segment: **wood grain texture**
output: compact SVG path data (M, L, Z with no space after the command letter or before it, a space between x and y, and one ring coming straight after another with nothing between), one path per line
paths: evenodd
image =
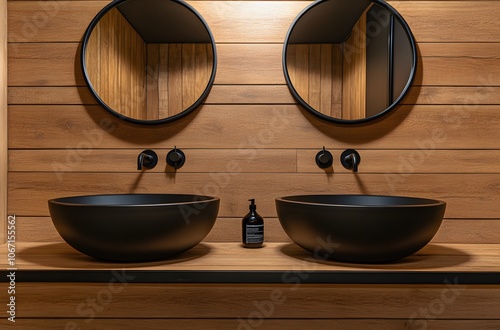
M335 272L347 274L353 271L386 272L403 273L414 272L424 274L428 273L457 272L500 272L500 244L442 244L430 243L414 254L398 262L379 264L361 264L345 263L332 260L316 260L313 254L290 242L266 243L259 249L245 249L240 242L223 243L217 242L203 242L184 253L164 260L136 263L110 263L95 259L79 252L64 242L19 242L16 246L16 266L23 270L105 270L168 271L287 271L308 273L325 272ZM2 267L7 267L7 249L5 244L1 246ZM283 282L289 284L296 283L285 277Z
M425 325L432 329L443 330L449 329L460 330L469 330L473 328L488 330L497 330L500 326L500 320L435 320L417 319L411 322L405 319L309 319L305 320L299 319L266 319L264 320L256 320L254 324L259 324L258 329L267 330L285 329L296 330L308 329L323 330L339 329L350 330L357 330L364 327L373 330L401 329L410 328L414 325L420 327ZM84 318L76 319L16 319L15 326L10 325L4 319L0 320L0 325L15 328L19 330L44 329L62 329L67 326L76 325L82 329L97 330L105 329L110 330L120 330L126 327L134 329L138 328L155 329L179 329L202 330L210 329L227 330L233 330L241 326L241 319L167 319L163 318L151 319L133 319L129 318L117 319L94 319L90 322Z
M413 327L416 323L410 317L418 317L420 308L426 308L441 295L446 285L385 285L381 286L359 285L249 285L231 284L209 285L177 284L138 284L128 283L123 287L111 287L115 292L110 303L99 306L98 318L192 318L194 314L198 318L238 318L247 319L258 309L253 302L260 303L272 298L281 303L274 306L273 318L314 319L348 319L393 318L407 320ZM42 318L89 317L90 307L85 304L86 298L107 299L103 295L109 292L108 283L97 284L91 283L18 283L19 293L15 295L23 302L16 311L18 317ZM465 287L459 284L455 289L461 294L439 314L435 319L454 319L495 320L498 316L500 293L500 286L488 285L469 285ZM83 303L79 314L75 309ZM2 293L3 300L6 293Z
M298 95L312 107L318 111L328 116L332 115L342 119L342 95L344 80L343 75L342 46L339 44L290 44L287 48L287 71L291 82Z
M451 86L412 86L406 97L402 100L402 104L412 105L416 104L425 105L488 105L500 103L500 87L488 86L467 87ZM209 104L295 104L296 102L291 95L286 85L214 85L204 103ZM44 104L57 105L93 105L97 103L86 87L8 87L8 103L12 105L40 105Z
M9 148L45 149L62 148L78 148L78 144L92 143L93 148L127 148L138 146L162 148L167 144L182 146L186 148L226 148L249 149L248 153L267 148L313 148L330 145L340 148L417 149L429 150L438 149L498 149L500 137L500 112L498 107L482 105L476 106L399 106L382 121L361 126L331 125L303 111L295 105L203 105L198 111L168 125L158 126L143 126L133 125L116 119L98 106L9 106Z
M500 7L500 2L496 1L473 1L469 2L455 1L388 1L392 6L403 16L410 27L415 37L418 42L500 42L499 35L491 31L500 29L500 23L492 17L493 13L490 10L498 11ZM447 20L442 19L442 13L446 13Z
M180 121L167 125L142 127L119 121L98 107L86 88L80 68L79 56L82 34L94 16L108 1L8 1L7 7L8 36L8 59L0 62L8 64L9 213L17 215L20 268L109 267L76 252L61 241L48 215L47 198L83 193L160 192L212 193L221 197L221 217L200 247L212 252L201 257L196 247L188 256L200 257L186 261L141 267L235 269L246 263L248 269L297 267L349 270L345 265L307 263L308 254L289 242L275 216L274 197L303 193L352 193L395 194L442 199L448 203L446 218L432 243L405 264L414 271L429 272L450 268L483 271L500 270L499 146L500 136L500 33L500 1L389 1L409 23L417 41L419 61L414 85L401 105L382 121L354 127L325 124L299 108L285 85L281 62L283 39L293 19L311 1L189 1L207 21L217 42L218 68L215 84L203 107ZM258 327L262 329L360 329L472 329L499 329L500 285L457 285L460 295L432 320L421 313L437 307L447 285L262 285L124 284L88 323L92 310L81 306L89 299L106 299L110 283L17 283L17 328L63 328L69 325L98 329L138 328L235 329L259 310L256 304L266 302L274 291L282 292L285 299ZM247 198L258 199L259 211L266 219L266 247L257 251L239 248L240 218L248 211ZM164 155L174 144L188 152L187 164L175 175L165 169ZM140 174L135 169L137 152L153 147L162 161L155 170ZM358 175L341 168L338 158L342 149L355 148L363 155ZM314 165L314 155L324 145L335 154L334 173L324 173ZM380 271L397 268L398 264L374 266ZM162 82L157 94L168 92L169 85ZM234 161L241 166L241 171L226 167ZM6 262L4 245L0 249L1 264ZM7 301L7 290L1 290L0 300ZM292 254L286 255L278 247L285 247ZM203 78L195 77L197 89Z
M110 149L95 149L89 152L61 150L47 150L11 150L9 154L9 171L14 172L52 172L60 168L71 169L71 172L81 172L140 173L137 169L137 158L143 149L126 149L122 150ZM267 149L251 152L247 150L229 149L188 149L182 148L187 160L184 166L176 171L180 173L284 173L293 173L297 171L296 151L291 149ZM170 148L154 149L160 159L159 164L153 169L144 170L145 173L154 173L174 172L174 169L166 165L165 158Z
M418 42L500 42L500 37L497 32L500 28L496 15L500 10L500 4L496 1L389 1L401 14L409 24ZM218 43L278 43L283 42L288 28L298 13L308 5L311 1L261 1L257 7L250 1L187 1L204 17L211 29ZM45 6L35 1L9 1L8 12L9 42L75 42L79 41L89 23L99 10L110 2L104 1L55 1ZM48 20L41 28L36 29L36 33L27 34L26 17L29 21L38 12L46 13ZM442 18L442 12L446 12L446 22ZM221 20L221 13L225 18Z
M442 224L439 230L433 239L431 243L450 243L473 244L497 244L500 240L500 221L496 219L444 219ZM62 239L53 225L50 217L17 217L17 234L16 239L20 242L60 242ZM213 228L204 240L204 242L239 242L241 239L241 220L242 214L240 218L218 218ZM265 218L265 242L289 242L290 240L281 227L277 218Z
M349 55L351 56L343 56L342 112L342 116L340 118L349 120L354 119L361 119L366 117L366 85L367 65L366 56L367 40L366 27L367 23L366 18L366 10L354 26L351 34L344 44L343 49L347 48L356 50Z
M6 240L5 232L7 215L7 194L8 188L7 184L8 162L8 153L7 132L8 128L7 111L7 84L7 70L7 0L0 0L0 82L0 243L4 243Z
M10 172L9 180L8 212L20 216L48 216L47 199L75 195L111 193L165 193L167 186L169 193L192 193L219 196L221 200L219 217L239 217L247 212L247 200L255 196L259 202L259 213L265 217L276 217L275 198L295 194L371 194L413 196L441 199L447 202L446 218L499 218L498 196L500 187L500 176L487 174L415 174L406 176L386 174L336 174L328 176L324 174L254 173L188 173L184 174L146 173L142 175L123 173L60 173Z
M400 149L396 150L374 149L358 149L361 159L359 166L359 173L398 173L403 176L407 176L418 173L454 173L459 174L472 173L478 173L493 174L500 173L500 150L446 150L436 149L426 152L421 149ZM324 173L325 171L317 166L314 160L316 155L319 151L319 149L297 149L297 172L310 173ZM335 173L352 173L352 170L344 168L340 162L340 157L344 149L339 149L332 145L330 149L327 144L327 148L334 156L334 169ZM484 161L478 161L478 159L484 159Z
M383 149L358 150L361 156L360 173L398 173L405 175L421 173L490 174L500 174L500 150L470 150L466 152L462 150L433 150L426 153L420 149L387 150ZM177 170L180 173L204 173L208 172L223 173L326 173L315 164L315 157L320 149L264 149L252 152L246 150L224 149L183 149L189 160L182 168ZM95 149L91 151L78 150L41 149L37 150L9 150L9 172L52 172L62 167L74 173L83 172L137 173L136 160L142 149ZM326 147L333 154L335 163L335 173L353 173L349 170L340 165L340 156L344 149ZM174 171L163 163L152 169L144 170L148 173L157 173ZM170 148L155 149L160 158L164 158Z
M144 41L118 9L114 8L101 18L91 34L85 51L86 59L86 67L88 78L99 97L112 109L128 117L139 119L147 119L146 79L147 55L147 49Z
M9 86L85 86L79 63L79 43L10 43L8 51L9 77ZM283 44L217 44L218 67L214 84L285 84L281 60ZM485 57L460 57L456 55L441 56L437 57L429 56L422 52L419 65L417 67L415 86L500 86L500 59L492 53ZM437 47L441 51L444 44L437 44L427 48ZM499 48L494 46L488 46L488 50Z

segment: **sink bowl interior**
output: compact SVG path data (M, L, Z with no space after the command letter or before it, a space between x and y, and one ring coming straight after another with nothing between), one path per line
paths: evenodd
M217 217L219 206L219 198L207 196L174 194L120 194L116 195L95 195L68 197L48 200L49 209L54 225L61 236L69 245L83 253L96 258L105 260L126 262L147 261L167 258L185 252L202 241L211 230Z
M330 259L347 262L366 263L378 263L395 261L415 253L423 247L433 238L440 226L444 215L446 203L441 201L431 199L393 196L359 195L303 195L299 196L290 196L276 199L277 212L281 224L286 233L295 243L314 254L317 259Z

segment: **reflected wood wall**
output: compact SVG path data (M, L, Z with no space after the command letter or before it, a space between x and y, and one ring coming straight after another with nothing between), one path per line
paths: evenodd
M353 28L353 32L345 42L334 44L289 44L287 48L287 70L294 88L304 101L322 114L345 120L354 119L361 119L366 117L366 35L360 31L366 31L366 11Z
M201 43L197 44L184 43L182 44L147 44L147 92L147 105L148 119L159 119L178 114L191 106L198 100L205 90L211 75L213 59L213 52L211 44L205 44Z
M342 97L343 109L341 118L349 120L354 119L361 119L366 117L366 77L367 73L366 54L367 43L366 26L366 12L370 9L367 9L360 18L353 28L351 35L345 42L343 47L350 50L344 50L348 56L343 56L343 90Z
M152 119L159 119L180 113L189 107L202 95L208 83L212 70L213 54L211 44L147 44L117 9L112 9L103 17L93 30L86 49L87 72L95 90L102 100L113 109L125 116L143 120Z
M91 33L86 50L87 73L94 88L102 100L111 108L118 111L126 116L141 119L147 119L146 102L146 77L145 73L146 63L146 43L120 12L115 8L104 15Z

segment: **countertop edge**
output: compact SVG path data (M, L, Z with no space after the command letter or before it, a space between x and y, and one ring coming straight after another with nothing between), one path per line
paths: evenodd
M449 272L435 271L429 272L407 271L306 271L293 270L283 271L257 270L253 271L219 271L133 270L118 269L114 270L0 270L0 282L9 282L14 275L16 282L71 282L110 283L118 281L129 283L171 283L216 284L287 284L291 285L304 284L445 284L480 284L496 285L500 284L500 272Z

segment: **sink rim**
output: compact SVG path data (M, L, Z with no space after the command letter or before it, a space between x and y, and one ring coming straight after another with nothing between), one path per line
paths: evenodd
M404 196L386 195L364 194L304 194L300 195L292 195L276 198L276 201L294 204L313 206L331 207L354 208L389 208L425 207L441 205L446 205L446 202L441 200L425 198ZM380 203L376 204L351 204L336 202L329 203L308 201L293 200L292 198L316 198L319 197L329 197L352 198L360 199L363 198L372 198L382 200L385 198L413 201L415 203L409 203L397 204L393 203L387 204Z
M49 204L55 204L67 206L86 207L148 207L169 206L197 204L202 203L211 202L219 200L220 202L220 198L206 195L189 194L163 193L125 193L123 194L100 194L86 195L68 196L50 199L48 201ZM153 196L157 197L164 196L175 196L186 197L186 201L176 202L146 203L92 203L78 202L74 200L82 199L84 200L93 198L108 197L132 197L135 196L143 196L141 197ZM200 197L203 199L194 199Z

